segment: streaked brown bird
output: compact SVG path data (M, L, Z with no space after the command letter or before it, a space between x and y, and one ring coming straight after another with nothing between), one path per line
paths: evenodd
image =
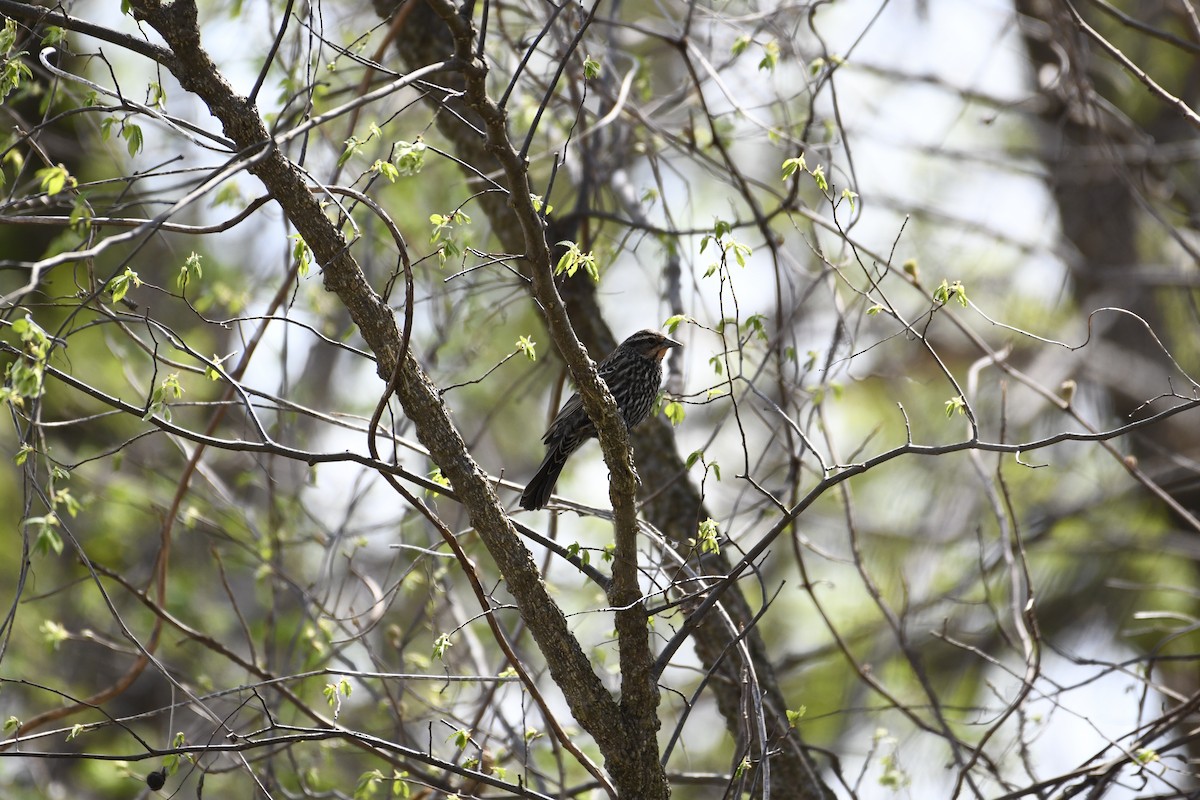
M631 335L600 363L597 371L612 393L626 426L630 430L646 418L652 407L662 380L662 360L670 349L683 347L680 343L653 329L645 329ZM595 426L584 410L581 397L576 392L566 402L543 437L547 452L543 462L525 489L520 500L521 507L528 510L539 509L546 505L567 459L589 439L597 437Z

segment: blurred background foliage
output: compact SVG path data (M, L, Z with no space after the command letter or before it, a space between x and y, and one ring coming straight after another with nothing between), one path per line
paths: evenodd
M1197 396L1196 122L1117 62L1107 42L1188 109L1197 106L1200 24L1190 2L923 2L600 4L578 48L565 55L591 7L488 2L491 95L508 96L509 135L527 143L532 184L544 188L551 229L597 255L599 282L564 277L564 291L589 291L615 337L684 314L667 392L687 410L673 437L700 492L734 562L834 470L911 442L944 450L899 456L824 491L741 582L789 708L839 797L1008 796L1047 781L1041 794L1091 789L1111 797L1189 797L1194 778L1200 434L1195 409L1126 433L1012 454L951 446L971 438L968 407L983 441L1014 444L1070 432L1111 431ZM546 733L546 723L506 666L440 537L358 462L381 387L371 356L274 203L227 227L263 191L241 172L179 211L171 206L233 158L213 142L58 76L36 57L51 29L4 3L13 41L4 58L31 71L5 100L0 221L1 364L26 364L18 321L28 318L53 339L46 365L78 383L47 377L44 395L10 396L0 440L10 468L0 471L0 588L6 607L0 646L0 717L19 725L118 684L147 648L154 661L98 709L64 715L0 757L5 797L135 797L151 770L168 767L167 790L221 796L376 797L476 789L430 765L362 753L350 736L285 739L291 728L317 729L311 709L355 730L557 796L600 796ZM569 387L530 298L490 169L444 127L462 113L442 76L323 123L281 145L319 187L345 185L371 198L404 236L415 279L412 346L507 504L541 458L540 434ZM257 101L279 135L420 64L423 3L398 28L363 7L200 2L203 43L240 93L249 91L283 21L289 21ZM663 674L663 740L683 726L669 764L678 798L729 796L742 750L706 692L700 660L685 647ZM71 31L51 64L215 133L208 112L149 60ZM606 569L605 473L590 446L557 487L584 512L518 517ZM617 661L604 594L569 564L536 545L533 552L599 671L612 677ZM327 193L369 281L403 314L403 276L388 226L352 195ZM415 485L449 522L492 589L499 578L395 405L385 415L384 454L431 482ZM280 737L270 746L165 758L149 749L223 744L218 723ZM97 245L167 211L166 225L32 276L27 264ZM70 14L140 37L137 24L108 3L73 2ZM676 574L648 535L646 584L663 588ZM536 673L542 667L514 609L498 614ZM654 620L661 642L684 622L677 607ZM59 164L75 184L50 192L44 171ZM149 602L187 626L157 625ZM165 432L141 418L149 410L178 428ZM32 758L34 751L124 758ZM290 452L245 446L266 436ZM517 344L523 335L537 342L532 362ZM65 224L71 212L110 220Z

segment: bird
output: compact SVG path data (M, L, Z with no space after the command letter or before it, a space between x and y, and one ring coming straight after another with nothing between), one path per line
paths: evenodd
M598 373L610 390L627 429L631 429L647 417L654 403L662 378L662 360L671 349L681 348L682 344L654 329L645 329L632 334L599 364ZM545 458L522 494L519 505L526 510L540 509L546 505L567 459L589 439L598 437L595 426L584 410L582 399L576 391L567 401L551 423L542 440L547 448Z

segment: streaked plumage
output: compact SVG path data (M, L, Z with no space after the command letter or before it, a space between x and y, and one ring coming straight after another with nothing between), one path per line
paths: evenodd
M611 391L627 428L631 429L647 417L655 400L662 378L662 360L669 349L681 347L680 343L653 329L644 329L630 336L599 364L598 372ZM529 482L520 500L520 506L530 510L545 507L568 457L589 439L597 436L595 428L584 410L581 397L576 393L569 398L551 424L542 441L548 446L546 456L534 477Z

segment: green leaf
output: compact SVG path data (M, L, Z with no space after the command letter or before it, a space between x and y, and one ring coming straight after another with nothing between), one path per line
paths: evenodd
M343 678L336 684L326 684L323 689L323 693L329 706L333 709L333 715L335 720L339 716L343 697L347 698L351 695L352 687L347 678Z
M180 269L177 279L178 288L182 291L194 280L198 280L202 275L202 256L193 251L189 255Z
M601 66L600 62L594 59L590 55L585 58L584 65L584 75L585 79L590 80L597 78L601 73Z
M74 232L86 234L91 228L93 214L91 206L85 194L80 193L75 196L68 222Z
M968 303L965 286L962 282L957 280L951 283L944 278L940 285L934 290L933 299L940 304L947 304L952 298L957 300L961 306L966 307Z
M965 308L968 304L968 300L964 284L959 281L955 281L951 287L953 293L960 305Z
M966 409L965 399L960 395L950 398L945 403L945 413L947 418L952 417L956 412L964 416Z
M702 554L719 554L720 550L718 523L711 518L707 518L698 525L698 534L696 538L688 540L691 547L698 548Z
M118 303L124 298L131 287L137 287L142 285L138 274L128 267L126 267L125 271L121 274L111 279L106 287L111 293L113 302Z
M160 109L165 107L167 97L165 90L159 82L151 82L149 86L148 95L148 105Z
M880 785L894 790L906 786L910 781L909 777L901 768L895 755L889 754L881 757L880 762L883 768L883 771L879 779Z
M692 323L696 321L689 316L680 314L681 315L673 315L663 322L663 326L669 334L674 334L679 325L684 322Z
M0 30L0 52L7 56L11 50L15 47L19 31L15 20L11 18L5 18L3 27Z
M231 205L235 206L243 203L242 193L240 187L235 182L226 182L220 186L214 194L210 207L216 207L224 205Z
M147 420L156 415L160 415L168 422L171 418L171 413L168 404L169 400L182 398L184 390L179 381L179 373L170 373L153 392L146 411L143 416L143 420Z
M444 661L446 652L453 644L450 640L452 635L448 633L442 633L435 640L432 651L433 657Z
M782 164L782 176L784 181L790 179L799 171L808 171L803 153L801 156L786 159Z
M663 410L668 419L670 420L673 426L677 426L684 420L686 412L682 404L675 401L670 401L665 405Z
M340 705L341 699L336 686L331 683L327 683L323 688L323 694L326 699L327 704L333 711L334 719L337 719L340 712Z
M22 443L17 453L15 454L13 459L15 464L19 466L25 463L30 453L34 452L34 448L27 443Z
M35 177L39 180L41 189L52 196L59 193L68 186L74 188L77 184L76 180L72 177L64 165L60 163L52 167L40 169L35 172Z
M339 168L345 165L351 157L361 150L362 143L353 135L344 141L344 148L337 161L337 165Z
M1156 751L1150 748L1138 748L1134 754L1135 758L1139 764L1144 765L1150 763L1160 761L1160 756Z
M577 243L567 240L558 242L558 245L566 248L555 268L556 275L565 273L568 277L573 276L581 267L590 276L595 283L599 283L599 268L594 254L590 251L586 253L582 252Z
M6 400L18 406L22 405L23 398L38 398L44 393L43 364L39 361L30 361L25 358L11 363L6 369L6 376L10 385L5 389L12 394L6 395Z
M48 555L52 552L56 555L62 555L64 544L62 538L56 529L59 522L57 516L52 512L44 516L25 519L24 525L37 531L34 547L35 553L39 555Z
M121 135L126 141L127 150L130 156L136 155L143 148L143 134L140 126L127 122L122 126Z
M293 251L293 257L298 265L298 275L301 277L307 277L313 262L312 251L299 233L289 236L294 240Z
M779 59L780 49L777 40L771 40L764 45L764 54L758 65L758 70L774 71Z
M391 161L376 160L372 166L371 171L382 176L393 184L399 176L399 170Z
M741 55L752 41L750 36L746 34L742 34L735 39L731 47L731 52L734 57Z
M69 633L65 627L61 623L51 620L44 620L39 626L39 631L42 637L43 642L50 650L54 651L58 650L61 644L69 638Z
M56 513L61 509L65 509L68 515L73 518L77 516L82 506L78 500L74 497L67 487L55 489L50 498L51 502L51 506Z
M811 170L811 174L819 189L823 192L828 192L829 186L824 171L823 165L819 164Z
M401 176L412 176L420 173L424 166L427 147L419 136L414 142L400 141L396 143L392 160Z
M435 466L428 472L428 478L433 482L438 485L446 488L450 488L450 481L443 474L440 467Z
M943 305L948 301L949 295L949 285L947 280L943 279L938 287L933 292L932 297L936 302Z
M32 73L21 57L25 55L24 51L9 53L9 60L5 61L0 69L0 100L4 100L8 95L19 88L23 81L32 79Z
M375 796L378 786L376 785L384 780L383 774L377 769L361 774L358 779L352 796L354 800L370 800Z
M584 548L578 542L574 542L567 546L568 555L579 559L582 565L586 566L590 564L590 551Z
M392 777L391 796L407 800L411 797L411 789L406 779L410 773L406 771L393 770Z
M430 240L431 244L440 244L438 252L440 265L444 265L446 261L462 252L455 226L469 225L471 221L470 217L460 210L455 210L450 215L431 214L429 218L434 227Z
M376 123L371 122L367 125L368 131L367 137L360 139L354 135L345 140L343 152L340 155L337 162L337 167L342 167L353 156L361 151L364 145L373 139L382 137L382 132Z
M215 382L221 380L223 376L217 367L220 367L226 359L232 356L232 354L223 357L215 354L209 359L212 363L205 365L205 375L208 380Z
M743 330L747 332L752 332L758 338L765 341L768 337L765 328L765 316L761 314L751 314L742 325Z
M516 343L517 347L526 357L531 362L536 361L536 344L530 336L520 335Z

